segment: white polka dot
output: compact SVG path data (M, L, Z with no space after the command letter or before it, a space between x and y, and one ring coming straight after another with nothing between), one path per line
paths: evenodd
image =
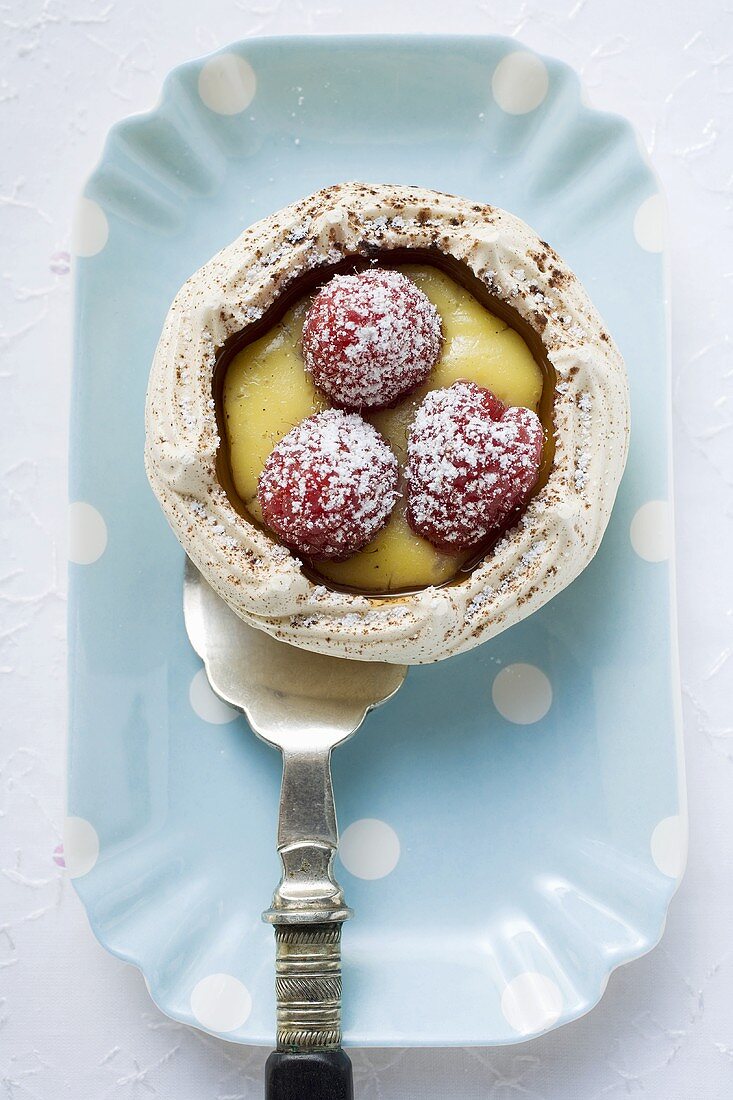
M663 197L659 194L654 194L646 199L638 208L634 217L633 230L635 238L640 247L646 251L656 253L662 252L665 245L665 207Z
M252 1004L250 993L244 984L236 978L226 973L217 973L204 978L193 989L190 1000L191 1010L198 1023L207 1029L219 1033L229 1033L235 1031L244 1024L250 1015Z
M107 241L109 231L107 218L102 208L94 201L83 196L78 200L72 228L72 252L79 257L90 257L95 255L103 249Z
M542 973L529 971L519 975L507 984L501 996L501 1010L506 1020L515 1031L521 1034L533 1034L546 1030L554 1025L561 1015L563 1004L562 994L554 981Z
M201 668L194 676L191 681L189 691L189 699L193 710L203 720L212 724L226 724L238 717L239 712L225 702L215 694L210 685L205 669Z
M545 98L549 85L549 79L546 67L540 57L533 53L523 50L508 54L501 60L494 71L492 78L492 90L494 98L501 109L510 114L525 114L537 108Z
M204 64L199 74L198 85L199 95L206 106L215 113L226 115L238 114L247 108L254 97L256 89L256 75L248 62L235 54L225 53L212 58Z
M106 524L102 516L92 505L82 501L77 501L69 504L68 535L68 557L71 562L82 565L88 565L98 560L105 551L108 537Z
M397 835L392 827L383 821L376 819L361 819L351 824L344 832L339 845L340 859L347 870L357 877L364 879L373 880L384 877L393 871L399 861L400 853L400 843Z
M641 506L634 515L630 527L630 537L633 548L640 557L649 562L661 562L669 558L671 539L671 524L668 502L661 500L652 500Z
M682 875L686 863L687 851L687 830L681 816L675 815L666 818L659 822L652 833L650 845L652 857L658 869L667 876L674 879L679 879Z
M517 663L506 666L498 673L492 685L492 699L499 713L507 720L515 724L526 725L540 721L548 712L552 703L552 689L548 676L533 664Z
M68 875L72 878L80 877L88 873L96 864L99 853L99 839L96 831L89 821L75 816L70 816L65 819L63 833L63 839L64 859Z

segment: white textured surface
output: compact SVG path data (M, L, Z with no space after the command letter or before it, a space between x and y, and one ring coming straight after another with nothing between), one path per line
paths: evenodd
M13 0L0 6L0 119L4 141L0 169L0 471L3 515L0 539L0 668L4 686L0 769L0 1095L38 1100L158 1097L180 1100L259 1098L264 1051L239 1048L169 1022L153 1007L140 976L95 945L71 886L54 859L63 822L66 495L65 472L69 329L68 257L76 195L112 121L152 104L170 66L246 34L394 30L499 32L568 61L583 73L593 105L627 114L638 126L669 196L672 250L675 483L681 655L691 823L689 864L662 943L652 954L613 975L602 1003L588 1017L533 1042L500 1051L357 1051L354 1057L358 1100L510 1100L590 1100L636 1096L658 1100L721 1100L733 1092L733 845L732 613L733 433L731 374L733 16L730 0L646 0L451 0L425 0L419 5L391 0L210 0L206 5L165 0Z

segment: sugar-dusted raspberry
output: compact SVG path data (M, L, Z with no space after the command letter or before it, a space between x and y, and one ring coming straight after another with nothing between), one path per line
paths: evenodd
M388 407L423 382L437 361L441 349L442 333L439 313L424 293L406 276L394 270L372 269L353 275L335 276L316 296L307 314L303 327L302 350L306 369L312 376L315 384L338 407L356 411Z
M385 523L395 503L398 471L397 460L382 436L358 415L336 410L327 410L303 420L279 442L269 456L259 480L258 497L266 525L291 549L314 558L343 559L358 551L374 537Z
M408 437L408 464L406 472L408 487L408 520L412 529L446 553L464 551L480 544L505 521L513 509L522 504L537 481L543 442L543 428L535 413L525 408L507 407L490 391L470 382L456 382L449 388L430 392L418 408Z

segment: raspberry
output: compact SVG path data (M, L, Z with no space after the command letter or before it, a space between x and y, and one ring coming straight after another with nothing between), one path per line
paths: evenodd
M327 410L303 420L279 442L269 456L259 480L258 497L266 524L286 546L308 557L342 559L358 551L374 537L386 522L395 502L398 471L397 459L376 429L356 415L337 410Z
M372 269L354 275L336 276L317 294L308 312L303 326L302 349L305 366L317 387L338 407L356 411L388 407L423 382L438 359L442 343L441 321L438 312L424 293L405 275L392 270Z
M515 508L525 502L538 477L543 441L542 425L535 413L525 408L508 408L490 391L470 382L456 382L449 388L430 392L418 408L408 439L408 500L407 517L412 529L445 552L454 553L476 547L503 524Z

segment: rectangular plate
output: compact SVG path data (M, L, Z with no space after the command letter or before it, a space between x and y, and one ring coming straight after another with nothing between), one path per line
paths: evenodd
M115 126L81 203L76 234L76 359L71 453L72 555L70 594L71 735L66 859L97 936L110 951L141 966L154 999L167 1014L240 1042L271 1043L274 1025L272 931L259 921L279 874L274 845L279 774L278 756L250 735L245 722L213 697L184 633L181 602L183 555L147 485L143 465L143 410L148 370L166 310L182 281L250 222L326 184L349 179L419 184L507 207L552 243L584 282L627 360L634 430L628 468L601 551L582 577L531 618L467 655L411 671L404 687L335 758L335 788L346 845L338 872L357 917L344 929L346 1042L374 1044L495 1044L516 1041L577 1017L598 1001L611 970L655 945L683 865L686 830L681 782L669 560L667 390L663 206L654 178L627 122L587 108L573 72L498 38L253 39L171 72L155 111Z

